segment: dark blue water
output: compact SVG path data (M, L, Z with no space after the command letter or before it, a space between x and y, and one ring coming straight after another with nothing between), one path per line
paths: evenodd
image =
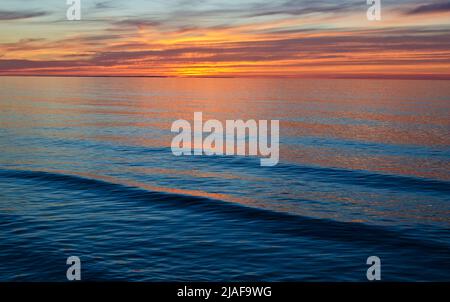
M366 280L366 258L375 255L382 259L382 280L408 281L419 280L450 281L450 247L449 106L450 94L448 82L406 81L325 81L318 87L316 81L284 80L116 79L0 78L0 281L66 281L66 260L70 255L82 258L82 280L181 281L361 281ZM192 118L193 111L203 111L205 115L222 120L229 118L281 119L281 161L277 167L260 167L258 158L229 156L174 157L170 150L170 124L178 118Z

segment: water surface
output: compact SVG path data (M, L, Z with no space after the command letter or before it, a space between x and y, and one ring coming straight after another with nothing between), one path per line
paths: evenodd
M211 280L294 281L365 281L366 258L377 254L382 260L384 280L450 280L450 163L450 81L250 79L204 79L0 77L0 280L65 281L66 258L73 255L81 256L84 280L197 281ZM275 167L261 167L258 158L231 156L174 157L170 150L172 122L178 119L192 120L194 111L202 111L205 119L280 120L280 163Z

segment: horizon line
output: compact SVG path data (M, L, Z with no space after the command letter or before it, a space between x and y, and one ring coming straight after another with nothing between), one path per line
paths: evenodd
M396 74L390 75L370 74L356 75L352 74L346 75L316 75L294 76L247 76L243 75L237 76L201 76L197 75L193 76L176 76L170 75L166 76L160 75L95 75L83 74L79 75L63 74L58 75L56 74L0 74L0 77L50 77L73 78L148 78L174 78L187 79L191 78L202 79L361 79L384 80L450 80L450 74L436 75L423 74L411 75L400 75Z

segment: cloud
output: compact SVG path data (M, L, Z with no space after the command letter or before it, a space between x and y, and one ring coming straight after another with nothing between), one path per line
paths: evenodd
M69 60L65 61L44 61L22 60L0 60L0 69L5 70L22 70L39 68L60 67L69 67L86 65L84 62L70 61Z
M165 66L187 66L191 64L237 64L235 65L251 63L262 67L269 66L275 68L289 62L290 66L357 66L421 64L450 64L450 55L446 52L450 46L450 33L440 30L390 30L365 30L350 34L336 32L308 37L301 34L294 34L290 36L277 39L270 37L256 41L235 41L219 42L207 44L179 44L175 46L161 45L154 47L145 43L117 44L89 50L85 48L82 56L72 55L72 60L39 61L27 60L0 60L0 68L5 71L72 67L91 67L96 68L101 67L124 66L130 70L150 67L165 71ZM25 40L20 43L24 49L33 41ZM380 57L381 53L395 53L394 57L387 55ZM95 36L84 37L89 40L95 39ZM66 44L56 40L55 45ZM114 38L114 36L105 36L105 38ZM129 50L134 46L138 50ZM434 41L443 41L435 44Z
M114 8L115 6L112 1L103 1L95 3L95 8L98 9L107 9Z
M17 39L14 34L7 43L0 43L0 53L5 54L0 60L0 74L16 73L39 74L107 74L179 75L190 74L197 69L207 74L246 75L292 75L317 72L326 73L352 72L407 73L443 73L450 64L450 35L447 21L432 15L422 16L418 19L433 20L422 26L416 22L371 26L355 24L357 20L365 18L366 1L354 0L317 0L313 2L294 0L267 1L257 0L248 1L194 0L196 5L187 0L176 0L180 5L164 2L152 9L115 10L113 15L103 14L97 10L94 14L101 13L97 23L58 24L63 30L56 31L55 23L43 22L49 31L39 36L40 31L34 30L22 35L23 27L17 28ZM417 2L406 7L387 0L385 5L396 13L413 15L450 11L449 1L423 5ZM0 20L25 19L47 14L37 11L18 12L10 7L8 11L0 11ZM96 0L92 7L106 8L117 2ZM90 30L83 31L78 25L84 25ZM120 6L131 8L128 3Z
M407 12L407 14L411 15L420 14L437 13L446 12L450 12L450 2L439 2L437 3L427 4L419 6Z
M33 12L31 11L8 11L0 10L0 21L16 20L27 19L37 17L45 16L49 14L48 12L40 11Z
M337 13L345 11L348 12L352 11L361 7L361 3L349 2L344 2L335 4L318 1L312 5L308 5L302 2L292 0L280 4L276 6L272 7L256 6L251 11L253 12L248 16L253 17L257 17L277 15L291 15L295 16L316 13Z
M112 23L114 25L118 27L139 27L137 28L146 27L155 27L160 25L162 23L159 21L152 20L146 19L123 19L125 20L116 21Z

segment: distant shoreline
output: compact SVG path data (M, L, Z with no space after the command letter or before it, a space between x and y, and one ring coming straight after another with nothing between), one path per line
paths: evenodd
M162 76L140 75L57 75L43 74L39 75L21 74L0 74L0 77L50 77L73 78L155 78L194 79L192 78L201 79L325 79L323 80L335 79L350 80L348 79L373 80L441 80L445 81L450 80L450 75L437 75L433 76L427 75L413 75L409 76L405 75L394 75L390 76L374 75L356 75L334 76L325 76L321 75L313 76Z

